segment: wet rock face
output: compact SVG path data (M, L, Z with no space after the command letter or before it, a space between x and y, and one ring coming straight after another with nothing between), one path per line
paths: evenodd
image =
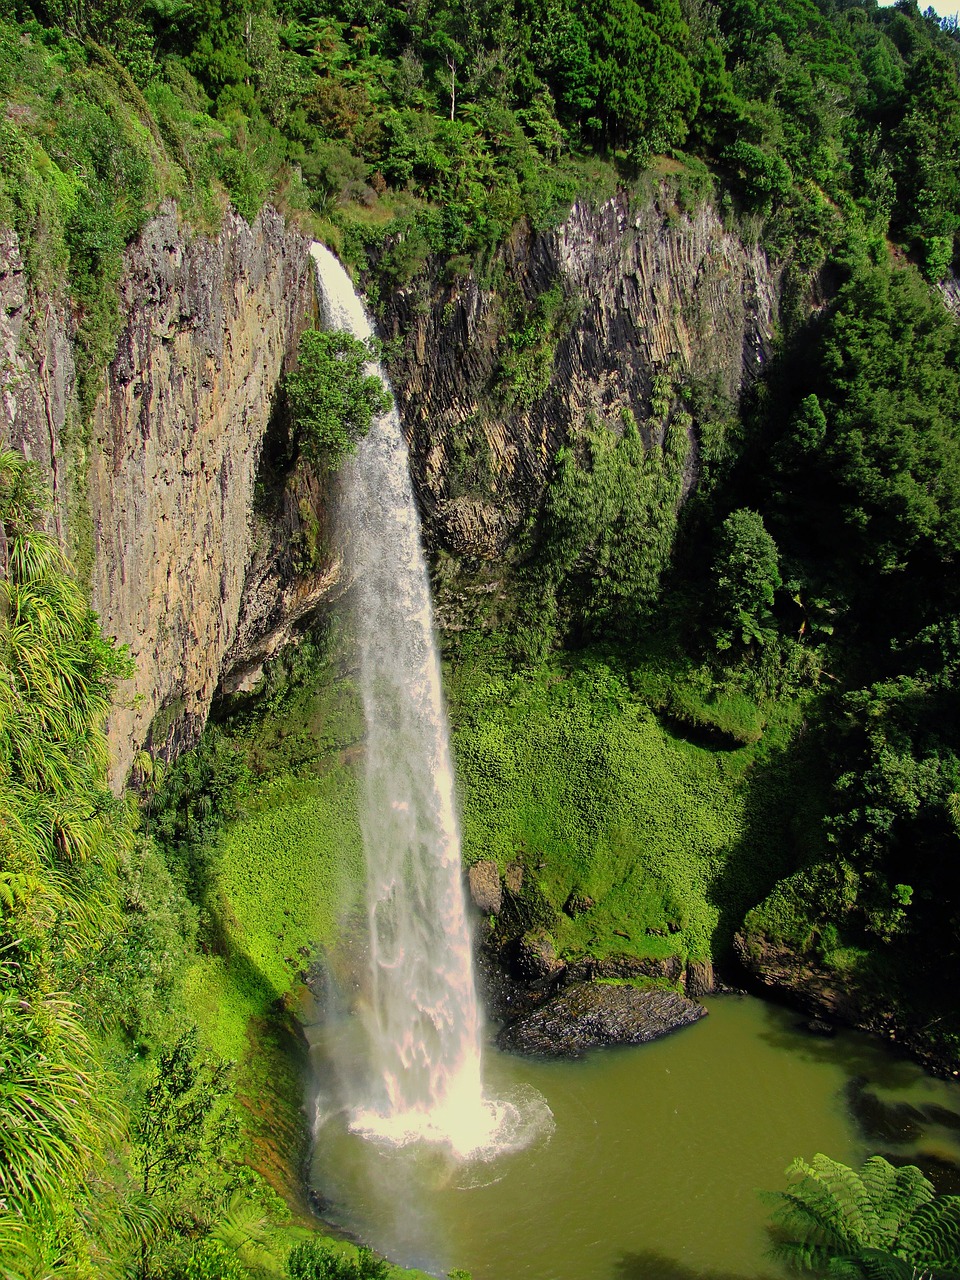
M643 990L627 985L587 982L570 984L532 1011L523 1013L501 1031L498 1037L499 1047L518 1053L554 1057L580 1057L589 1049L608 1045L644 1043L685 1027L707 1014L703 1007L675 992L656 989Z
M495 915L500 911L502 900L502 889L498 867L494 861L486 859L473 864L469 869L468 876L470 893L473 904L483 915Z
M745 383L757 374L769 351L777 316L779 276L762 251L725 231L716 212L707 206L687 215L665 198L636 205L622 192L598 208L578 202L560 228L538 234L521 226L494 258L487 286L472 275L455 281L421 281L388 299L384 338L403 337L403 349L391 370L407 432L429 543L458 557L495 563L540 504L555 456L573 429L591 420L619 429L625 409L642 421L647 416L654 373L669 366L680 376L695 378L726 406L735 404ZM534 314L538 298L557 285L563 294L565 322L556 330L549 386L524 404L502 391L505 335ZM687 467L689 485L697 472L696 441L691 439Z

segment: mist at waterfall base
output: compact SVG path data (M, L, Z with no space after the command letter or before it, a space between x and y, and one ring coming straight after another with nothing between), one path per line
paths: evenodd
M523 1097L493 1099L484 1095L481 1073L481 1030L464 893L453 774L429 588L404 439L396 409L376 419L368 435L341 469L338 520L346 561L349 609L366 725L361 824L365 852L368 966L354 1017L363 1033L357 1044L351 1019L341 1020L339 1045L331 1045L331 1058L341 1064L333 1096L321 1093L317 1115L344 1112L350 1129L383 1149L428 1143L448 1161L482 1163L528 1142L550 1126L549 1111L530 1091ZM327 325L368 340L373 327L340 262L321 245L313 247ZM372 369L386 381L381 366Z

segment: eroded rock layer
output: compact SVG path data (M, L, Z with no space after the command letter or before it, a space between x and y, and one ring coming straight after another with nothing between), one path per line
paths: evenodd
M329 584L328 572L292 578L276 526L255 516L257 468L279 378L315 305L308 240L266 209L252 226L229 212L217 237L207 237L184 228L171 205L153 218L126 254L118 348L90 422L81 431L75 397L71 318L67 306L31 294L14 237L0 245L0 292L6 365L5 435L41 464L54 488L56 529L87 563L92 599L106 633L129 647L137 673L122 689L110 723L115 779L121 783L143 744L167 753L197 737L221 677L233 667L256 667L257 654L281 643L293 618ZM299 502L279 513L289 538L299 517Z
M734 406L745 383L759 371L770 349L778 310L779 277L763 251L726 230L712 206L685 214L667 196L638 203L622 192L598 207L578 202L560 227L538 234L521 225L481 277L423 279L398 293L388 302L384 337L404 339L391 367L411 448L429 538L456 556L496 561L539 505L556 454L574 429L590 420L618 429L626 409L641 422L648 414L654 376L661 371L674 381L696 382L715 404ZM528 356L526 381L519 377L510 351L531 342L541 364ZM687 466L689 485L696 475L697 445L692 436ZM555 293L546 318L542 300L552 289Z

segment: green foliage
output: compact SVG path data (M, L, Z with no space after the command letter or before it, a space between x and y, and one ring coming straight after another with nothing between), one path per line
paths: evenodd
M55 1195L61 1182L83 1168L85 1152L98 1143L97 1130L108 1119L96 1103L91 1045L77 1018L77 1009L60 994L37 995L32 1005L23 1000L22 976L13 964L5 960L0 971L5 986L0 998L0 1063L3 1073L3 1087L0 1093L0 1194L11 1208Z
M808 460L803 489L818 490L815 508L804 513L807 520L825 518L817 530L822 539L836 542L843 557L872 578L900 573L926 554L950 554L960 536L960 449L952 421L960 385L960 338L955 324L913 272L877 269L861 273L840 291L813 352L806 353L818 382L816 394L826 427L819 450L811 442L811 428L803 414L794 420L801 437L795 446ZM794 501L806 499L808 493L795 491ZM815 436L823 429L817 417Z
M228 1251L218 1240L206 1238L194 1247L183 1274L184 1280L245 1280L249 1273L236 1256Z
M351 1258L326 1242L312 1239L294 1246L287 1261L286 1273L290 1280L386 1280L390 1269L383 1259L378 1259L370 1250L361 1248L355 1258Z
M739 501L758 511L775 537L788 589L773 601L777 628L796 626L801 647L816 639L833 692L821 733L834 784L826 805L810 819L822 842L813 866L801 870L747 920L747 932L779 942L848 977L852 958L868 1002L884 993L925 1038L937 1024L914 1013L955 980L957 902L960 898L950 797L957 792L960 745L956 696L958 603L951 570L960 547L960 460L956 422L960 369L957 325L913 268L859 265L824 311L794 337L769 386L757 400L755 452L747 450L736 482ZM819 886L814 893L803 882L809 874Z
M872 1156L858 1172L819 1154L808 1164L799 1158L789 1167L790 1190L772 1195L778 1253L798 1269L826 1274L848 1280L911 1280L919 1274L950 1280L960 1273L960 1196L936 1196L932 1185L915 1166L896 1168L880 1156Z
M373 346L343 331L307 330L300 337L296 369L284 380L284 389L299 447L308 460L327 469L334 469L368 432L374 416L388 412L392 401L379 376L366 371L367 364L377 356Z
M229 1091L230 1064L200 1053L196 1029L189 1029L159 1053L135 1123L136 1149L144 1196L151 1194L171 1200L183 1199L192 1190L194 1200L212 1194L210 1173L225 1162L228 1143L234 1136L234 1123L223 1107ZM190 1187L199 1169L206 1175L199 1187Z
M503 868L518 858L527 869L527 895L541 895L552 914L548 921L539 905L534 923L550 927L562 952L601 956L621 952L642 956L723 954L746 906L767 890L790 857L782 829L801 793L788 768L778 778L761 776L762 748L726 753L695 745L662 726L626 680L597 657L585 655L577 666L551 665L517 674L497 672L477 650L453 678L451 693L455 756L463 798L464 853L468 861L492 856ZM591 897L596 907L574 919L561 911L572 891ZM630 681L643 689L641 670Z
M130 811L114 799L106 785L106 743L102 727L116 680L130 669L126 658L101 636L97 623L54 541L36 528L41 517L33 473L16 453L0 454L0 522L2 526L0 677L0 1050L3 1083L0 1092L0 1237L10 1228L12 1259L33 1258L39 1267L81 1266L106 1249L121 1261L157 1224L154 1215L112 1184L107 1156L123 1138L123 1113L116 1082L105 1068L98 1041L99 1025L111 1018L110 1002L100 1002L99 974L124 923L118 892L118 868L131 853ZM86 1189L87 1179L101 1184L95 1202Z
M327 766L317 779L274 779L262 786L247 817L228 831L218 863L217 882L235 922L232 931L233 945L250 958L275 1000L318 947L336 936L338 911L346 909L362 876L362 858L356 813L357 797L355 780L347 769ZM291 884L311 884L311 893L291 894Z
M103 367L114 354L118 322L117 288L125 245L143 223L159 197L165 169L161 148L140 115L148 110L136 90L113 74L117 64L102 64L78 42L33 23L27 31L12 23L0 20L0 84L9 102L0 135L0 217L17 231L30 273L40 283L55 290L65 270L76 313L79 392L83 410L88 413L102 383Z
M538 587L536 609L546 611L536 622L542 635L549 635L552 611L590 634L629 635L657 598L662 576L670 559L682 493L691 422L688 415L671 407L662 377L656 385L653 417L640 428L629 414L625 416L621 434L604 427L586 428L560 452L544 506L542 541L535 564Z
M195 904L204 905L205 886L209 883L211 863L218 836L225 824L239 815L241 804L249 788L250 773L242 754L215 728L210 728L196 748L182 754L165 774L160 792L151 801L151 830L178 884Z
M547 393L551 382L557 341L569 331L576 314L576 305L565 296L561 284L557 282L535 300L514 323L507 337L504 353L497 374L497 389L507 402L527 409Z
M770 620L776 590L781 586L778 551L759 514L747 508L732 512L721 526L713 569L715 605L719 621L717 636L718 647L728 648L736 634L745 644L764 639L762 627Z

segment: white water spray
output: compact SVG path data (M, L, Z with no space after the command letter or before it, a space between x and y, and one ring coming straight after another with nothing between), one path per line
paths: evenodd
M505 1107L484 1100L481 1077L480 1025L461 873L460 838L455 807L453 774L428 584L403 435L396 409L377 419L355 455L343 466L342 522L348 554L367 734L362 827L366 857L370 960L370 1001L364 1013L373 1079L372 1097L352 1100L352 1129L399 1145L418 1139L446 1144L458 1158L504 1147ZM371 323L341 264L324 246L315 243L312 250L329 326L366 340L374 334ZM386 382L382 367L371 367Z

